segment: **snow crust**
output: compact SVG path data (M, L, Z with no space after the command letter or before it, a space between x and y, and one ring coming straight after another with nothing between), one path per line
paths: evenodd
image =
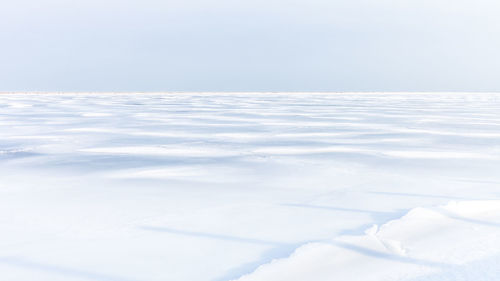
M470 263L483 260L489 262L492 256L498 263L498 240L500 236L500 200L474 201L451 202L444 206L429 208L418 207L411 210L402 217L384 224L379 228L376 224L365 231L364 235L342 236L326 241L307 244L298 248L289 258L277 260L259 267L255 272L237 279L241 281L264 280L407 280L419 277L417 280L456 280L478 280L497 280L500 275L500 268L496 266L485 270L464 272L464 268L470 267Z
M133 281L320 280L401 280L407 281L462 280L498 280L500 263L500 94L488 93L176 93L161 94L69 94L0 94L0 280L21 281L96 280Z

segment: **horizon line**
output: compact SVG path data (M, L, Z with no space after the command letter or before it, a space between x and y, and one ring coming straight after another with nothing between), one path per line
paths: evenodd
M495 94L499 94L500 91L115 91L42 91L0 91L0 94L428 94L432 93L439 94L472 93Z

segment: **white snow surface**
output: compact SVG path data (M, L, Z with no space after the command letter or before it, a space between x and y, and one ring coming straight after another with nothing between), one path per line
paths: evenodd
M25 94L0 94L0 280L19 281L99 280L108 281L254 281L355 280L376 281L500 280L500 94L490 93L273 93Z

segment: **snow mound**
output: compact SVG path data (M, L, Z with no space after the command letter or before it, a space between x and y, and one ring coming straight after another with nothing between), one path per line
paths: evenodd
M446 205L437 207L416 207L400 218L389 222L379 227L375 225L365 231L364 235L352 236L341 236L328 241L307 244L300 247L288 258L275 260L258 268L253 273L240 277L238 281L258 281L329 280L408 280L416 278L420 280L433 280L434 276L447 280L458 273L471 272L466 269L483 260L489 261L500 253L500 201L494 200L471 201L451 202Z

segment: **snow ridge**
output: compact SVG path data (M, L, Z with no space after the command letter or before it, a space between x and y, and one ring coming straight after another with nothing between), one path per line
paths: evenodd
M500 250L497 246L500 235L500 200L479 200L477 201L453 201L445 205L434 207L419 207L412 209L403 217L388 222L379 227L375 225L365 231L364 235L350 236L339 236L329 241L306 244L298 248L290 257L276 260L261 266L251 273L234 280L240 281L273 280L271 281L289 280L404 280L416 278L420 280L434 280L432 276L439 276L440 280L454 280L455 272L475 272L463 270L479 260L488 260L500 254ZM468 276L462 276L466 281Z

